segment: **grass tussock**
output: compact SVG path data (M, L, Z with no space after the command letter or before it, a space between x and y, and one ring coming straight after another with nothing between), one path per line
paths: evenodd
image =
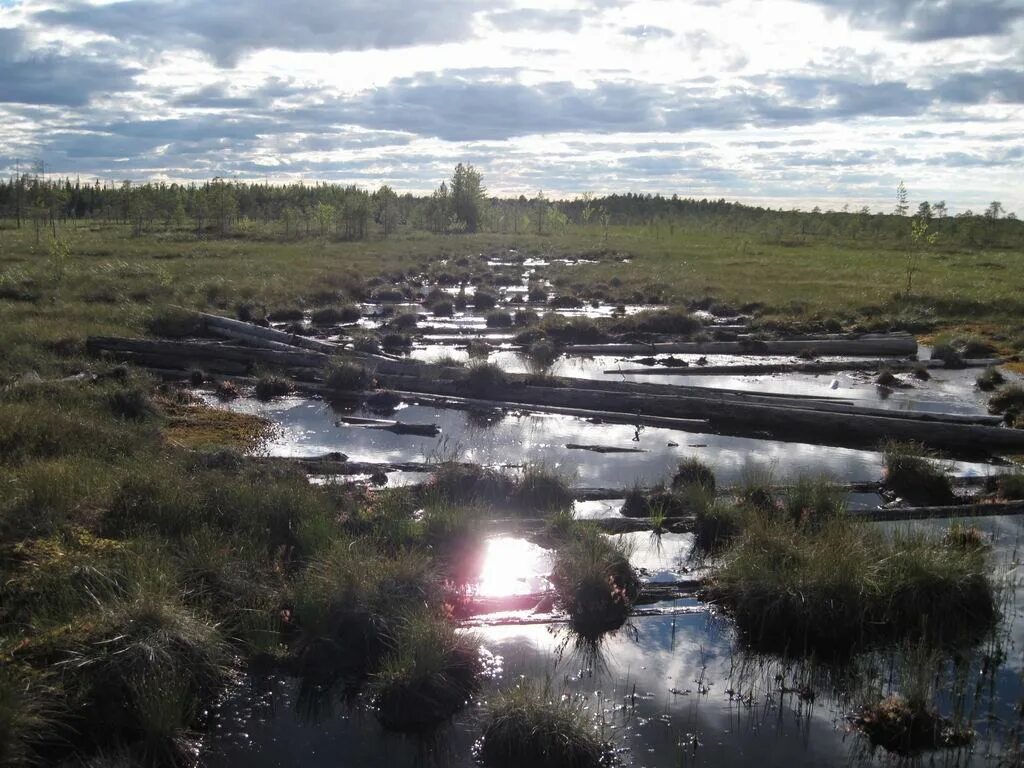
M1006 500L1013 500L1024 499L1024 472L1020 471L1000 475L998 479L998 486L999 496Z
M370 690L378 718L385 727L393 730L410 731L429 729L446 720L465 706L477 687L478 676L481 670L479 640L474 634L456 631L448 620L420 610L399 622L394 643L371 680Z
M974 740L974 732L970 728L960 727L952 720L942 716L920 699L909 699L893 694L873 704L864 706L855 718L854 723L867 737L873 745L898 755L912 757L926 751L967 746Z
M311 314L310 320L313 325L322 327L343 324L349 324L357 322L360 318L362 313L359 307L352 305L344 306L329 306L316 309Z
M748 643L765 650L844 652L862 642L926 636L931 642L956 644L982 636L998 615L985 549L961 546L943 538L902 531L890 536L842 517L831 519L818 528L806 528L789 518L754 516L725 555L708 594L728 610Z
M165 338L184 338L202 335L203 329L203 322L196 313L184 309L172 307L163 307L153 311L146 321L146 329L150 335Z
M433 580L429 558L412 551L399 552L392 556L382 553L368 542L339 539L326 551L312 561L291 588L289 617L298 636L293 646L297 673L314 680L325 681L340 677L361 678L377 667L395 642L402 620L427 601L432 592Z
M464 372L462 381L468 392L476 397L497 398L509 388L509 380L504 370L494 363L480 362L474 362Z
M552 514L571 509L574 498L568 477L540 464L530 464L517 476L480 466L447 462L441 465L425 488L424 498L451 505L481 505L498 513L509 512L516 514Z
M1024 428L1024 386L1014 383L1003 386L989 398L989 410L995 413L1003 414L1006 421L1011 425L1020 428Z
M695 486L712 493L716 490L716 480L713 469L697 457L687 457L681 462L672 478L672 488L677 489L683 489Z
M268 374L259 377L255 386L255 394L257 398L262 401L268 401L289 394L292 390L292 385L290 381L282 376Z
M332 394L358 393L372 388L373 380L369 371L363 366L353 363L341 362L332 366L325 376L324 387Z
M617 629L624 623L640 590L639 578L629 562L630 549L622 538L606 536L597 529L583 524L578 524L571 530L570 537L559 546L552 578L559 604L570 615L570 626L582 637L595 638L607 631Z
M911 442L888 441L883 447L885 466L885 486L910 503L917 505L948 505L954 503L956 499L951 483L946 473L929 458L923 445Z
M608 764L611 746L601 739L592 722L584 701L577 696L561 694L552 690L549 684L523 682L514 687L506 689L491 699L487 705L478 757L481 763L489 768L518 768L522 766L535 766L539 768L596 768Z
M996 388L1005 383L1005 378L996 366L989 366L981 373L976 377L976 383L979 389L983 391L994 391Z

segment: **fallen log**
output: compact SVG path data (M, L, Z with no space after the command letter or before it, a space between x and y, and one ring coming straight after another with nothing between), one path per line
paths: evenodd
M541 592L491 596L467 595L457 593L449 594L444 601L449 605L455 618L464 619L482 615L515 611L523 611L546 607L553 602L555 595L553 589ZM694 578L667 582L647 582L642 585L633 605L650 605L661 602L695 596L704 585L704 579ZM550 608L546 610L538 610L537 613L551 614Z
M328 355L338 353L341 349L340 345L282 331L212 314L196 311L196 316L200 318L208 331L224 336L254 343L256 339L294 347L299 347Z
M991 502L959 505L914 507L894 507L860 511L848 513L853 517L859 520L875 522L892 521L905 521L948 518L948 519L990 516L1014 516L1024 514L1024 501L1012 501L1008 502Z
M254 365L259 363L283 367L322 369L328 365L331 359L327 354L295 349L284 350L232 345L216 342L175 341L92 336L87 339L87 350L93 353L108 352L116 355L124 353L150 358L165 360L178 364L158 367L179 367L187 363L224 361Z
M616 355L668 353L677 354L781 355L795 355L806 353L822 356L908 356L917 354L917 341L911 334L866 334L857 338L807 338L765 341L748 339L737 341L679 342L584 344L569 344L560 348L563 353L571 355Z
M654 397L589 389L529 386L509 386L502 391L500 400L478 401L493 406L516 403L528 407L532 405L623 414L635 414L633 423L642 424L647 417L691 419L705 418L709 425L694 424L687 431L727 433L742 436L766 434L773 438L819 444L874 448L883 440L889 438L919 441L933 447L979 455L1024 449L1024 431L996 426L967 424L935 417L908 416L896 411L883 414L833 412L791 405L744 402L739 399L681 394L674 397ZM460 382L421 380L392 382L392 388L415 387L414 391L457 398L464 390Z
M739 364L715 366L703 366L699 365L609 369L602 372L607 375L660 376L685 377L690 376L767 375L793 373L826 374L853 371L873 371L885 367L894 372L909 372L922 366L930 370L947 368L942 360L915 361L858 360L854 361L825 361L802 363L756 364ZM964 360L961 367L985 367L1002 364L1002 358Z
M602 454L623 453L635 454L638 453L647 453L648 451L644 449L627 448L614 446L592 445L577 444L573 443L567 443L564 448L571 450L584 450Z
M566 624L570 622L568 615L551 613L525 614L502 613L503 614L478 617L462 620L456 624L461 628L479 628L503 626L520 626ZM708 609L703 605L635 608L629 612L629 620L647 617L657 617L691 615L705 613Z

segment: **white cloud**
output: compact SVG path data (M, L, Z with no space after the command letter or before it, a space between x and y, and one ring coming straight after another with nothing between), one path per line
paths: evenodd
M1012 41L1024 22L1024 0L978 0L969 15L964 0L792 0L594 1L351 0L328 4L240 0L232 4L162 0L29 0L0 8L0 166L27 155L41 155L54 170L126 178L201 178L215 173L279 179L319 178L426 191L459 159L478 163L494 192L652 191L775 202L890 206L894 182L906 177L914 194L974 208L995 197L1024 212L1019 184L1024 160L1024 55Z

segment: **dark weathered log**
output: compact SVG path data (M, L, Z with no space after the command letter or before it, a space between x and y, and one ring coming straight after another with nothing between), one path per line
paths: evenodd
M555 592L549 591L507 595L487 596L452 594L445 599L452 607L455 618L462 619L489 614L538 609L538 613L550 614ZM650 605L661 602L694 596L704 586L704 579L692 578L668 582L649 582L642 585L634 605Z
M323 457L254 457L253 461L265 464L279 464L295 466L310 475L352 475L373 474L377 472L392 472L396 471L416 473L432 473L438 469L438 465L420 462L364 462L332 459Z
M1012 516L1024 514L1024 501L1012 501L1010 502L995 502L959 505L919 507L896 507L850 512L851 516L859 520L878 522L889 521L965 518L987 516Z
M542 413L552 413L588 419L595 423L614 423L635 426L639 425L700 432L699 427L708 427L708 421L700 419L685 419L649 416L639 416L635 414L564 407L550 407L536 404L526 405L517 402L448 396L440 396L397 390L397 394L416 402L433 404L441 407L470 408L480 407L511 410L525 410Z
M934 418L905 417L900 411L878 415L857 412L849 413L821 411L797 406L747 402L740 399L682 394L672 397L656 397L578 388L508 386L492 405L518 404L635 414L637 424L643 423L646 416L708 419L711 429L699 424L689 427L688 431L710 431L741 435L765 433L776 439L787 439L819 444L861 447L875 446L885 438L917 440L934 447L980 455L1024 449L1024 431L994 426L967 424L942 419L938 413ZM413 383L417 391L446 396L458 396L463 391L460 383L419 379ZM579 381L584 388L590 383Z
M92 336L87 339L87 349L91 352L131 353L158 357L172 360L176 358L186 362L193 361L228 361L252 364L260 363L284 367L323 369L331 361L328 355L309 351L269 349L232 345L215 342L201 342L137 339Z
M711 365L703 366L692 364L685 366L653 366L641 368L619 368L604 370L605 375L654 376L671 376L675 377L696 376L767 375L792 373L825 374L853 371L873 371L885 367L894 372L910 372L921 366L931 370L946 368L945 363L940 360L916 361L859 360L841 361L820 361L801 363ZM963 360L963 367L986 367L1001 364L1001 358Z
M435 424L414 424L397 421L393 423L385 425L365 425L366 429L386 431L400 435L409 435L429 437L437 436L442 430Z
M250 342L256 339L283 345L302 348L330 355L340 351L341 347L336 344L309 337L298 335L229 318L202 312L194 313L202 320L208 331L224 336Z
M866 334L857 338L797 338L785 340L754 340L694 342L618 343L602 344L572 344L562 347L561 352L572 355L615 355L668 353L681 354L781 355L794 355L805 353L823 356L868 356L872 355L891 356L917 355L917 341L911 334Z
M648 451L644 449L617 447L619 446L591 445L568 443L565 448L571 450L582 450L605 454L622 453L636 454L637 453L647 453Z
M459 621L458 626L462 628L477 628L503 626L518 626L567 624L571 620L564 614L543 613L533 614L520 614L502 613L504 614L479 616ZM691 615L705 613L708 608L703 605L665 606L635 608L629 612L630 621L646 617L657 617Z
M581 518L580 521L594 526L606 533L613 534L653 531L657 527L652 519L639 517L612 516L601 518ZM493 533L528 533L542 531L549 525L550 520L546 518L497 518L484 521L485 527ZM661 531L671 533L688 533L694 530L695 519L692 515L691 516L669 517L659 521Z

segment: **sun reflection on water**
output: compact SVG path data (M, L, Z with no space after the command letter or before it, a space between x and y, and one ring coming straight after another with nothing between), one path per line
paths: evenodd
M496 537L487 539L484 546L483 563L476 592L483 596L499 596L523 594L544 591L550 587L545 577L550 571L552 564L551 552L525 539L508 537Z

